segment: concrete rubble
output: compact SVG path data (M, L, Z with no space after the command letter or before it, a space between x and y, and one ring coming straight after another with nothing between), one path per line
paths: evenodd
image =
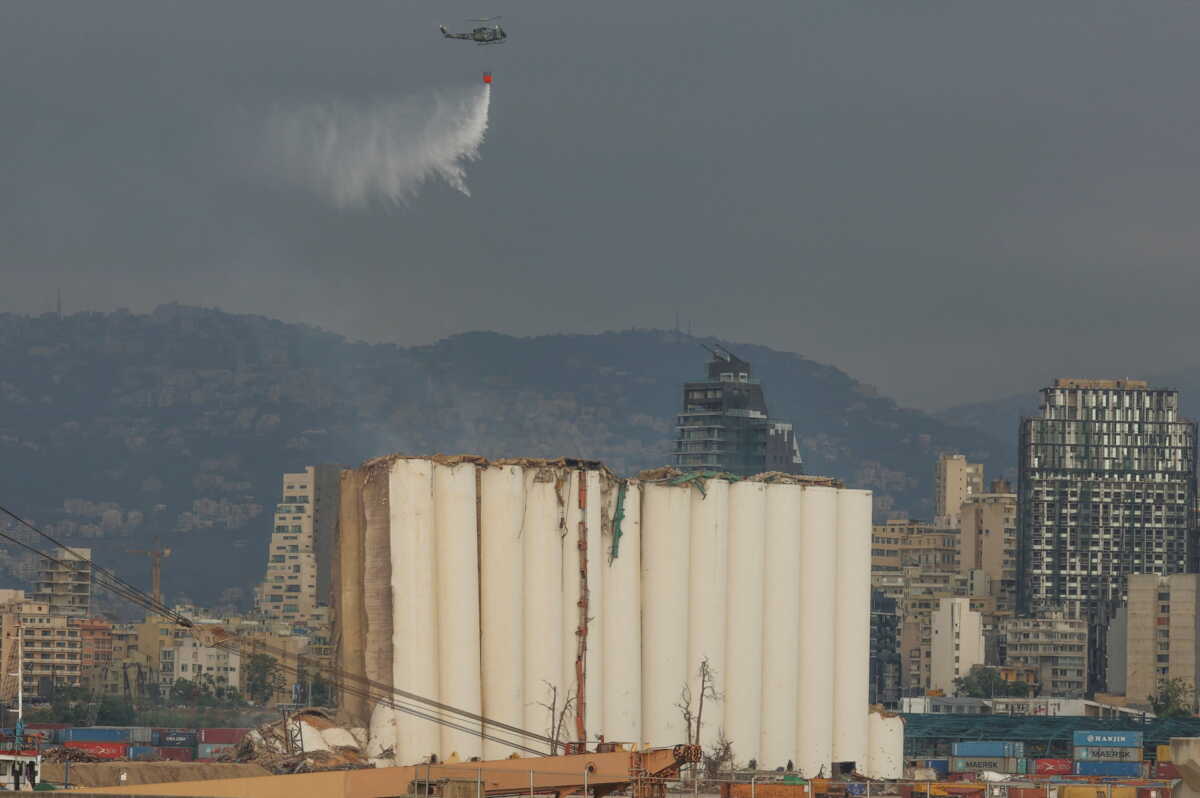
M291 736L282 719L262 726L248 733L236 747L222 757L220 761L257 764L273 774L278 774L366 768L374 765L366 756L367 734L365 729L349 729L338 726L328 714L318 709L306 709L288 716Z

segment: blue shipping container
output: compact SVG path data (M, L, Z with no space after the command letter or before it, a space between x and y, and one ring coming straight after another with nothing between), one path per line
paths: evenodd
M145 759L159 759L160 757L156 748L152 746L138 745L132 745L129 750L129 758L133 760Z
M953 745L952 752L955 757L983 757L1020 758L1024 756L1024 743L1019 743L1004 741L960 741Z
M198 740L196 731L172 730L161 730L154 733L154 744L163 747L196 747Z
M931 759L925 761L925 767L933 770L941 776L945 776L949 771L949 759Z
M87 727L83 728L75 728L64 730L63 742L129 742L129 732L128 728L106 727Z
M1142 762L1097 762L1077 761L1075 767L1075 775L1082 775L1123 778L1140 778L1142 774Z
M1073 735L1073 746L1078 747L1143 747L1143 733L1139 731L1075 731Z

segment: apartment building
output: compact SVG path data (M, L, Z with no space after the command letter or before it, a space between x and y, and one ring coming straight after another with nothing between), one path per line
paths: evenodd
M328 624L329 565L332 559L331 548L337 522L340 493L340 469L335 466L308 466L304 472L283 474L281 499L274 516L274 530L270 540L266 576L258 591L258 608L268 617L304 626L321 627Z
M15 698L16 682L12 674L20 672L25 695L48 698L55 687L81 686L82 672L82 647L78 618L52 614L47 603L30 600L17 600L0 607L0 660L4 667L4 677L0 681L0 692L7 698Z
M1011 614L1016 608L1017 580L1017 494L1005 490L1007 484L997 480L990 492L973 494L960 508L960 544L959 565L964 574L976 569L986 575L989 584L987 589L996 597L998 611Z
M935 467L934 522L938 526L946 528L959 528L961 506L974 495L983 492L983 465L969 462L963 454L943 453L939 457Z
M1088 692L1088 629L1086 621L1067 617L1063 612L1045 612L1039 616L1006 619L1003 624L1005 666L1036 670L1038 677L1038 690L1041 695L1065 698L1080 698Z
M955 680L966 676L974 666L985 664L985 646L982 613L972 610L969 598L941 598L930 616L931 646L930 688L951 696L955 689Z
M1164 681L1179 679L1195 689L1200 682L1200 574L1189 573L1164 576L1153 574L1131 574L1128 578L1127 624L1125 628L1125 696L1145 706Z
M59 548L51 554L52 559L43 558L40 562L37 580L30 599L48 606L50 614L81 618L91 616L91 585L92 581L91 548Z

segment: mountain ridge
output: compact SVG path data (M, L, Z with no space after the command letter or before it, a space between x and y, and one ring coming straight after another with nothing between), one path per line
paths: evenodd
M125 312L0 317L0 483L8 487L2 500L72 545L92 545L99 561L144 585L148 564L127 551L158 537L177 552L164 566L164 581L171 599L246 601L250 586L261 577L281 474L326 461L349 466L391 451L596 459L626 475L668 462L682 382L702 374L706 357L700 342L721 343L752 363L773 417L793 424L808 472L839 477L849 485L875 490L878 517L899 513L929 517L933 463L939 451L961 451L996 472L1008 468L1002 440L899 404L830 365L759 345L695 338L662 329L520 337L482 331L462 333L422 347L354 341L316 327L171 303L144 315ZM20 575L30 564L12 553L0 553L0 566Z

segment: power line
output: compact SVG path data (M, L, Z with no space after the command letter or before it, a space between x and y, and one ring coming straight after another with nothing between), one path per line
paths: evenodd
M547 736L535 733L392 686L373 681L353 674L347 674L336 668L325 668L326 674L334 677L343 691L425 719L531 753L544 756L544 752L484 732L481 727L488 726L510 732L524 738L554 745L558 742ZM195 623L184 615L168 607L161 601L132 585L56 539L1 504L0 512L91 567L91 579L99 587L188 629L197 630ZM427 713L398 702L395 695L480 724L478 731L441 716ZM216 646L244 655L241 645L248 644L253 648L271 649L271 647L244 640L221 629L224 639L214 641ZM67 563L1 530L0 539L7 540L32 553L64 568L68 568ZM284 669L301 675L300 666L287 665L286 651L277 661ZM346 679L361 683L361 687L347 687Z

